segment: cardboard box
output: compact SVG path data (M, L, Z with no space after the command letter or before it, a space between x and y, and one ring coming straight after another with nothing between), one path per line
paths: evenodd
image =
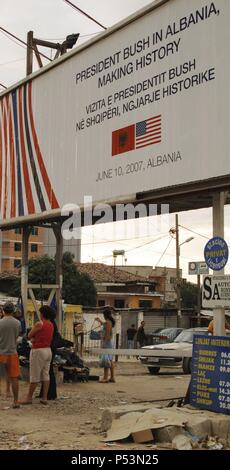
M142 443L146 442L153 441L153 434L151 429L141 431L132 433L132 437L135 443Z

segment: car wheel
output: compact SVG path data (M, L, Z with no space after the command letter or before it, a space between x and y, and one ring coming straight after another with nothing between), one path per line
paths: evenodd
M148 370L151 375L155 375L159 373L160 369L160 367L148 367Z
M191 363L192 359L190 358L185 358L183 359L183 363L182 368L183 366L183 372L186 374L190 374L191 372Z

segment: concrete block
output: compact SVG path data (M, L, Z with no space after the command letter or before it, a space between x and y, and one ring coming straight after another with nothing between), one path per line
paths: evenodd
M179 426L166 426L166 427L158 429L155 429L154 432L155 441L158 442L172 442L174 438L178 435L182 435L184 432L183 428Z
M212 418L211 421L211 428L212 430L211 435L214 436L218 436L218 437L227 439L230 435L230 416L224 416L216 415L218 416Z
M208 435L212 435L212 427L211 420L205 416L200 418L197 416L190 416L188 421L185 426L185 429L191 434L200 438L204 438Z
M118 418L124 415L125 414L132 412L143 412L147 410L152 408L152 405L149 403L141 403L139 404L130 404L111 407L107 409L104 410L102 414L101 425L101 431L104 432L108 431L111 428L113 420Z
M186 436L182 434L179 434L173 438L172 443L172 447L173 449L182 450L192 450L192 448L189 437Z

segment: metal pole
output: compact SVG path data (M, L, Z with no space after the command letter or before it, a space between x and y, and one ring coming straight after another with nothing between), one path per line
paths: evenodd
M27 35L27 53L26 70L26 74L27 76L31 74L32 74L33 70L33 31L29 31Z
M224 214L225 192L220 192L213 195L213 237L218 236L224 238ZM214 335L222 336L226 335L225 326L225 311L223 308L213 309L214 329ZM219 271L218 270L218 274L224 274L224 269Z
M116 349L119 349L119 333L116 333ZM118 355L116 355L115 358L115 362L118 362Z
M201 312L201 299L200 295L201 287L201 278L199 273L197 276L197 321L198 319L197 324L199 327L201 323L200 310Z
M62 291L63 279L62 268L63 246L63 240L61 230L61 224L59 224L52 227L55 235L56 241L56 283L58 286L56 293L57 314L58 326L60 333L62 330Z
M176 283L177 303L177 327L180 327L181 323L181 298L180 281L181 283L180 274L180 256L179 237L179 229L178 218L178 214L175 215L176 235L176 277L177 285Z
M22 252L21 273L21 292L24 315L25 321L26 319L27 314L28 292L28 251L29 239L30 231L28 227L23 227L22 232Z

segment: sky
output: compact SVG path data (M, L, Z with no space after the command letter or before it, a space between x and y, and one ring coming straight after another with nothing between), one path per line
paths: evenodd
M169 234L170 228L175 227L175 215L172 214L166 224L161 224L159 219L152 218L138 221L101 225L83 229L82 244L82 262L96 261L113 264L112 251L117 249L125 251L126 264L130 264L175 267L176 262L175 253L175 240ZM104 30L97 25L70 7L62 0L0 0L1 26L25 41L29 30L34 30L34 37L61 43L69 33L80 33L78 45ZM212 209L185 212L179 214L180 234L180 244L193 235L193 240L180 247L180 266L183 271L183 276L195 282L194 276L188 277L188 261L202 261L205 244L212 235ZM76 5L108 28L129 15L151 3L147 0L72 0ZM0 31L0 83L9 86L21 79L25 76L26 60L26 48L20 46ZM228 207L225 207L225 240L230 244L230 212ZM51 51L43 49L44 53L51 57ZM116 264L121 264L123 260L118 256ZM229 272L228 266L225 272ZM48 62L44 59L44 64Z

